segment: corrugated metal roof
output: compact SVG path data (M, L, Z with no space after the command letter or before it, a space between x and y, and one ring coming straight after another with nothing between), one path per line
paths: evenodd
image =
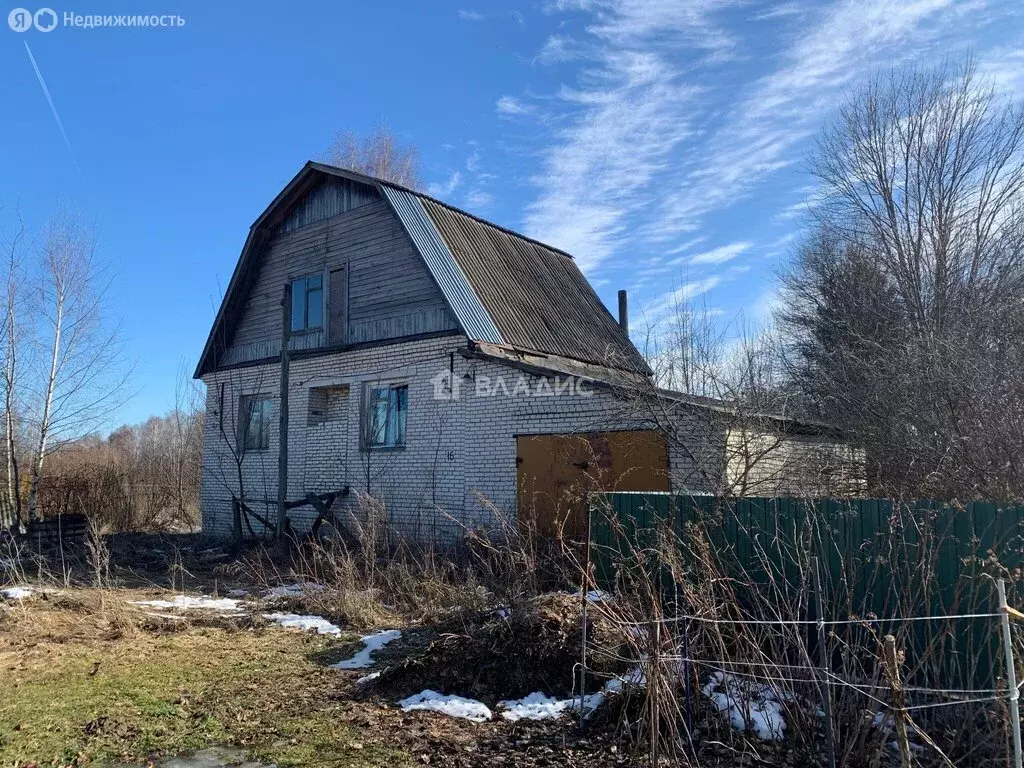
M596 294L572 258L562 252L424 196L418 196L424 209L489 315L506 345L554 354L587 362L649 373L646 362Z
M504 343L501 334L449 248L426 212L420 199L416 194L401 188L381 183L381 189L427 265L467 335L472 338L497 344Z
M441 289L466 335L473 340L560 356L574 360L650 374L649 367L568 254L399 185L322 163L308 162L254 222L195 372L197 377L217 366L217 356L229 340L231 329L254 273L250 261L257 256L267 236L293 212L295 204L327 176L377 187L389 202ZM337 195L327 195L313 206L321 214L339 201Z

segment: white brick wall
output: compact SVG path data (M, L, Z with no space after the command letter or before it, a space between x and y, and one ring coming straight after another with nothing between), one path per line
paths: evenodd
M464 524L488 524L491 514L477 501L481 495L503 510L514 511L516 491L516 435L597 431L634 428L622 404L604 389L594 389L589 397L564 393L542 397L522 395L524 387L536 392L538 379L511 367L458 354L467 344L465 337L452 336L349 351L291 362L288 499L348 486L384 499L393 530L424 541L456 537L461 529L449 516ZM277 364L222 371L203 377L208 387L202 486L203 527L208 534L231 536L231 496L238 493L238 467L232 455L240 395L264 393L274 400L274 422L268 450L246 454L241 466L245 500L255 509L272 520L276 503L278 368ZM364 387L369 383L390 381L409 385L406 445L403 450L363 451L360 445ZM692 490L710 490L695 471L690 456L675 451L669 456L676 484ZM452 368L460 391L459 399L435 399L435 378ZM494 382L501 376L514 396L483 396L482 381ZM353 498L337 503L335 509L354 508ZM705 423L693 433L708 434ZM685 418L705 418L697 410ZM306 508L304 518L311 521L313 513ZM220 414L221 386L225 406ZM322 387L336 387L328 394Z

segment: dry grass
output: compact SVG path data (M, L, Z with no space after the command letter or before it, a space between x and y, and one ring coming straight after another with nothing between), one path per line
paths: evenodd
M141 598L140 594L91 589L73 590L27 601L0 612L0 664L5 682L5 694L0 700L0 765L30 764L75 765L113 761L142 761L154 754L174 753L227 744L245 748L256 758L276 761L278 765L352 766L400 761L398 757L380 749L366 749L343 720L338 692L347 684L344 678L315 662L321 654L345 640L277 630L240 631L193 620L159 622L125 600Z

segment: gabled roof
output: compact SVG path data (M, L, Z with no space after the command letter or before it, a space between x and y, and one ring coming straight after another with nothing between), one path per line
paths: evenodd
M648 365L593 290L569 254L502 227L404 186L321 163L308 162L253 224L194 375L198 376L216 368L217 351L230 341L231 322L238 317L257 269L259 253L273 230L326 174L374 187L388 203L409 236L467 336L474 341L549 354L649 375Z

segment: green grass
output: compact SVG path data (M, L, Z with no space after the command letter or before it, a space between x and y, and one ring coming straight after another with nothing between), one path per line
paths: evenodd
M401 754L350 746L361 739L337 718L339 696L331 695L341 684L338 674L313 662L331 643L327 639L279 630L261 632L215 629L192 630L171 634L152 634L136 630L112 641L82 638L38 642L26 640L27 628L19 627L20 635L13 640L0 629L0 766L37 762L48 765L104 764L143 761L150 756L192 751L217 744L244 747L255 758L285 766L343 766L398 765L405 761Z

